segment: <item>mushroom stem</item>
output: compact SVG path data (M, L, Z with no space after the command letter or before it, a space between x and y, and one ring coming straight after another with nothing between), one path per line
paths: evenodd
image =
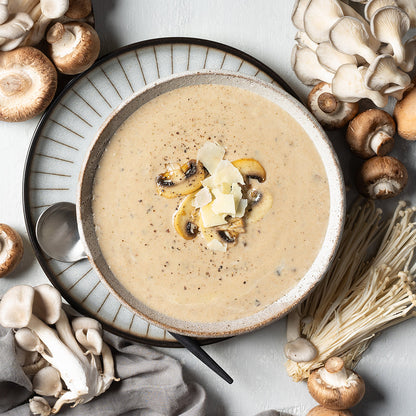
M36 316L32 315L28 324L27 327L36 333L40 339L45 345L50 353L50 355L44 352L42 355L49 363L59 371L68 389L78 395L88 394L89 389L87 383L85 368L77 357L59 338L56 332L40 320Z
M300 316L297 310L294 310L288 314L287 319L286 336L287 334L287 342L290 342L295 340L300 337Z
M371 139L370 144L371 149L373 150L376 155L382 155L386 154L387 153L383 150L386 148L388 153L391 147L391 143L393 139L389 134L384 131L380 131L376 132Z
M75 36L70 30L66 30L63 24L59 22L56 22L51 28L48 32L47 35L47 42L51 44L55 43L59 41L64 45L66 44L70 44L74 42L75 42Z
M320 374L322 379L326 384L336 388L341 387L345 385L348 378L348 375L344 365L344 361L339 357L331 357L325 364L324 368L322 369Z
M387 180L383 180L375 184L373 189L373 193L376 195L385 195L396 194L400 188L395 182Z
M324 112L328 114L335 113L337 110L339 106L339 102L337 98L332 94L328 92L323 92L325 93L320 94L318 98L318 105L320 109Z

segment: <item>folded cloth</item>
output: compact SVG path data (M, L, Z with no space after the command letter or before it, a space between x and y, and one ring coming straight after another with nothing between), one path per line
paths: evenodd
M105 332L104 339L113 349L116 376L122 380L113 383L106 392L87 403L71 408L65 405L58 414L65 416L163 416L200 416L205 415L205 407L206 397L205 392L201 386L195 383L186 384L183 378L181 365L174 359L149 347L131 342L112 334ZM4 328L0 326L0 416L31 416L27 399L33 394L31 383L22 370L16 359L14 345L14 337L11 330Z

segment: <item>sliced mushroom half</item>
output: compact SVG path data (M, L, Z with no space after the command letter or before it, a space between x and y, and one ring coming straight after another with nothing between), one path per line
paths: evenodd
M185 239L190 240L196 237L198 233L199 229L198 223L199 221L199 211L194 207L193 203L195 198L195 194L189 195L183 200L175 214L173 220L175 229L181 237Z
M232 162L235 167L239 169L240 173L242 174L247 184L247 178L255 179L263 183L266 179L266 172L262 165L257 160L249 158L245 158L243 159L239 159Z
M265 190L260 191L255 189L251 189L247 192L247 196L249 203L247 210L247 223L249 224L257 222L261 220L271 208L273 203L273 198L269 191Z
M227 243L229 245L233 245L237 243L238 237L240 233L245 233L245 224L244 219L240 218L231 218L226 224L214 227L204 227L201 220L199 224L199 228L203 237L208 243L215 239L223 243Z
M176 169L169 169L165 172L157 176L156 181L158 194L166 198L173 198L190 194L202 187L201 181L205 178L206 172L202 164L193 159Z

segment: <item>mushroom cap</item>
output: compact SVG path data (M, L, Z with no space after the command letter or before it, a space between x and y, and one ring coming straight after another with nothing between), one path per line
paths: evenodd
M311 361L316 357L318 353L314 345L310 341L305 338L300 337L292 341L286 343L284 348L285 356L290 360L297 362L307 362Z
M361 194L372 199L384 199L393 197L399 194L403 189L407 183L408 175L406 168L398 159L390 156L376 156L365 161L360 170L357 177L357 188Z
M69 7L65 14L65 16L71 19L82 19L87 17L92 11L92 7L91 0L70 0L69 3Z
M23 246L23 242L21 237L14 229L9 226L5 224L0 224L0 278L5 276L13 271L22 258L24 250Z
M61 17L65 14L68 9L69 5L69 0L40 0L40 4L43 15L44 15L48 18L52 19L56 19Z
M58 397L62 390L62 384L59 371L51 366L46 366L38 371L34 376L32 380L33 391L37 394L44 396L53 396Z
M62 304L62 300L59 291L52 286L48 284L44 284L34 287L35 293L33 305L33 314L46 323L52 325L56 323L60 317Z
M403 99L396 104L394 111L394 116L396 120L398 133L401 137L407 140L416 140L416 87L414 87L406 93Z
M0 325L1 325L7 328L20 328L27 327L32 315L32 309L35 291L34 291L33 287L26 285L18 285L11 288L4 294L0 303Z
M346 134L346 139L352 151L360 157L366 159L367 159L377 154L379 156L383 156L387 154L392 150L394 143L393 136L396 130L396 124L391 116L385 111L378 109L370 109L361 113L352 120L349 123ZM371 148L375 145L372 141L376 134L380 134L381 132L384 133L384 139L375 146L376 151Z
M86 70L94 63L98 56L100 51L100 41L97 32L88 24L80 22L74 22L62 24L58 22L50 28L47 34L47 40L50 44L50 57L60 72L70 75L78 74Z
M323 82L321 82L314 87L309 94L307 104L309 109L325 129L337 129L346 125L358 113L359 105L358 103L350 103L339 101L332 93L332 89L330 84Z
M310 394L317 402L328 409L337 410L344 410L354 406L363 398L365 391L365 384L363 380L359 375L352 371L346 369L346 375L345 380L342 384L337 386L327 383L323 378L324 372L335 373L344 369L338 366L334 369L332 369L326 365L312 372L307 383Z
M40 51L32 47L23 47L7 52L0 52L0 120L7 121L23 121L32 118L45 110L52 100L56 91L57 85L57 76L56 69L47 57Z
M352 416L352 413L348 410L335 410L326 408L320 405L319 405L310 410L306 416Z

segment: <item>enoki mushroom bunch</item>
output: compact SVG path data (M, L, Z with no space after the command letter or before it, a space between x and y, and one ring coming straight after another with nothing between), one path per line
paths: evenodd
M64 404L78 405L89 401L106 391L115 379L113 358L109 346L103 342L101 325L93 319L84 317L76 317L70 322L62 307L61 296L55 288L47 284L34 287L23 285L13 287L5 293L0 303L0 325L15 329L16 352L17 358L27 376L31 378L33 389L37 395L30 400L30 409L32 413L44 416L57 413Z
M308 378L312 370L321 367L328 358L335 356L342 357L348 369L354 366L377 333L416 315L416 297L415 293L416 279L416 266L413 262L416 245L416 223L412 221L416 208L407 207L403 201L399 203L393 216L389 222L383 222L381 218L382 212L371 202L359 203L355 204L347 218L345 229L337 256L327 274L312 295L292 314L299 314L300 337L312 343L317 351L316 357L306 362L296 362L290 359L287 363L287 372L296 381ZM382 240L373 258L367 259L381 238Z

